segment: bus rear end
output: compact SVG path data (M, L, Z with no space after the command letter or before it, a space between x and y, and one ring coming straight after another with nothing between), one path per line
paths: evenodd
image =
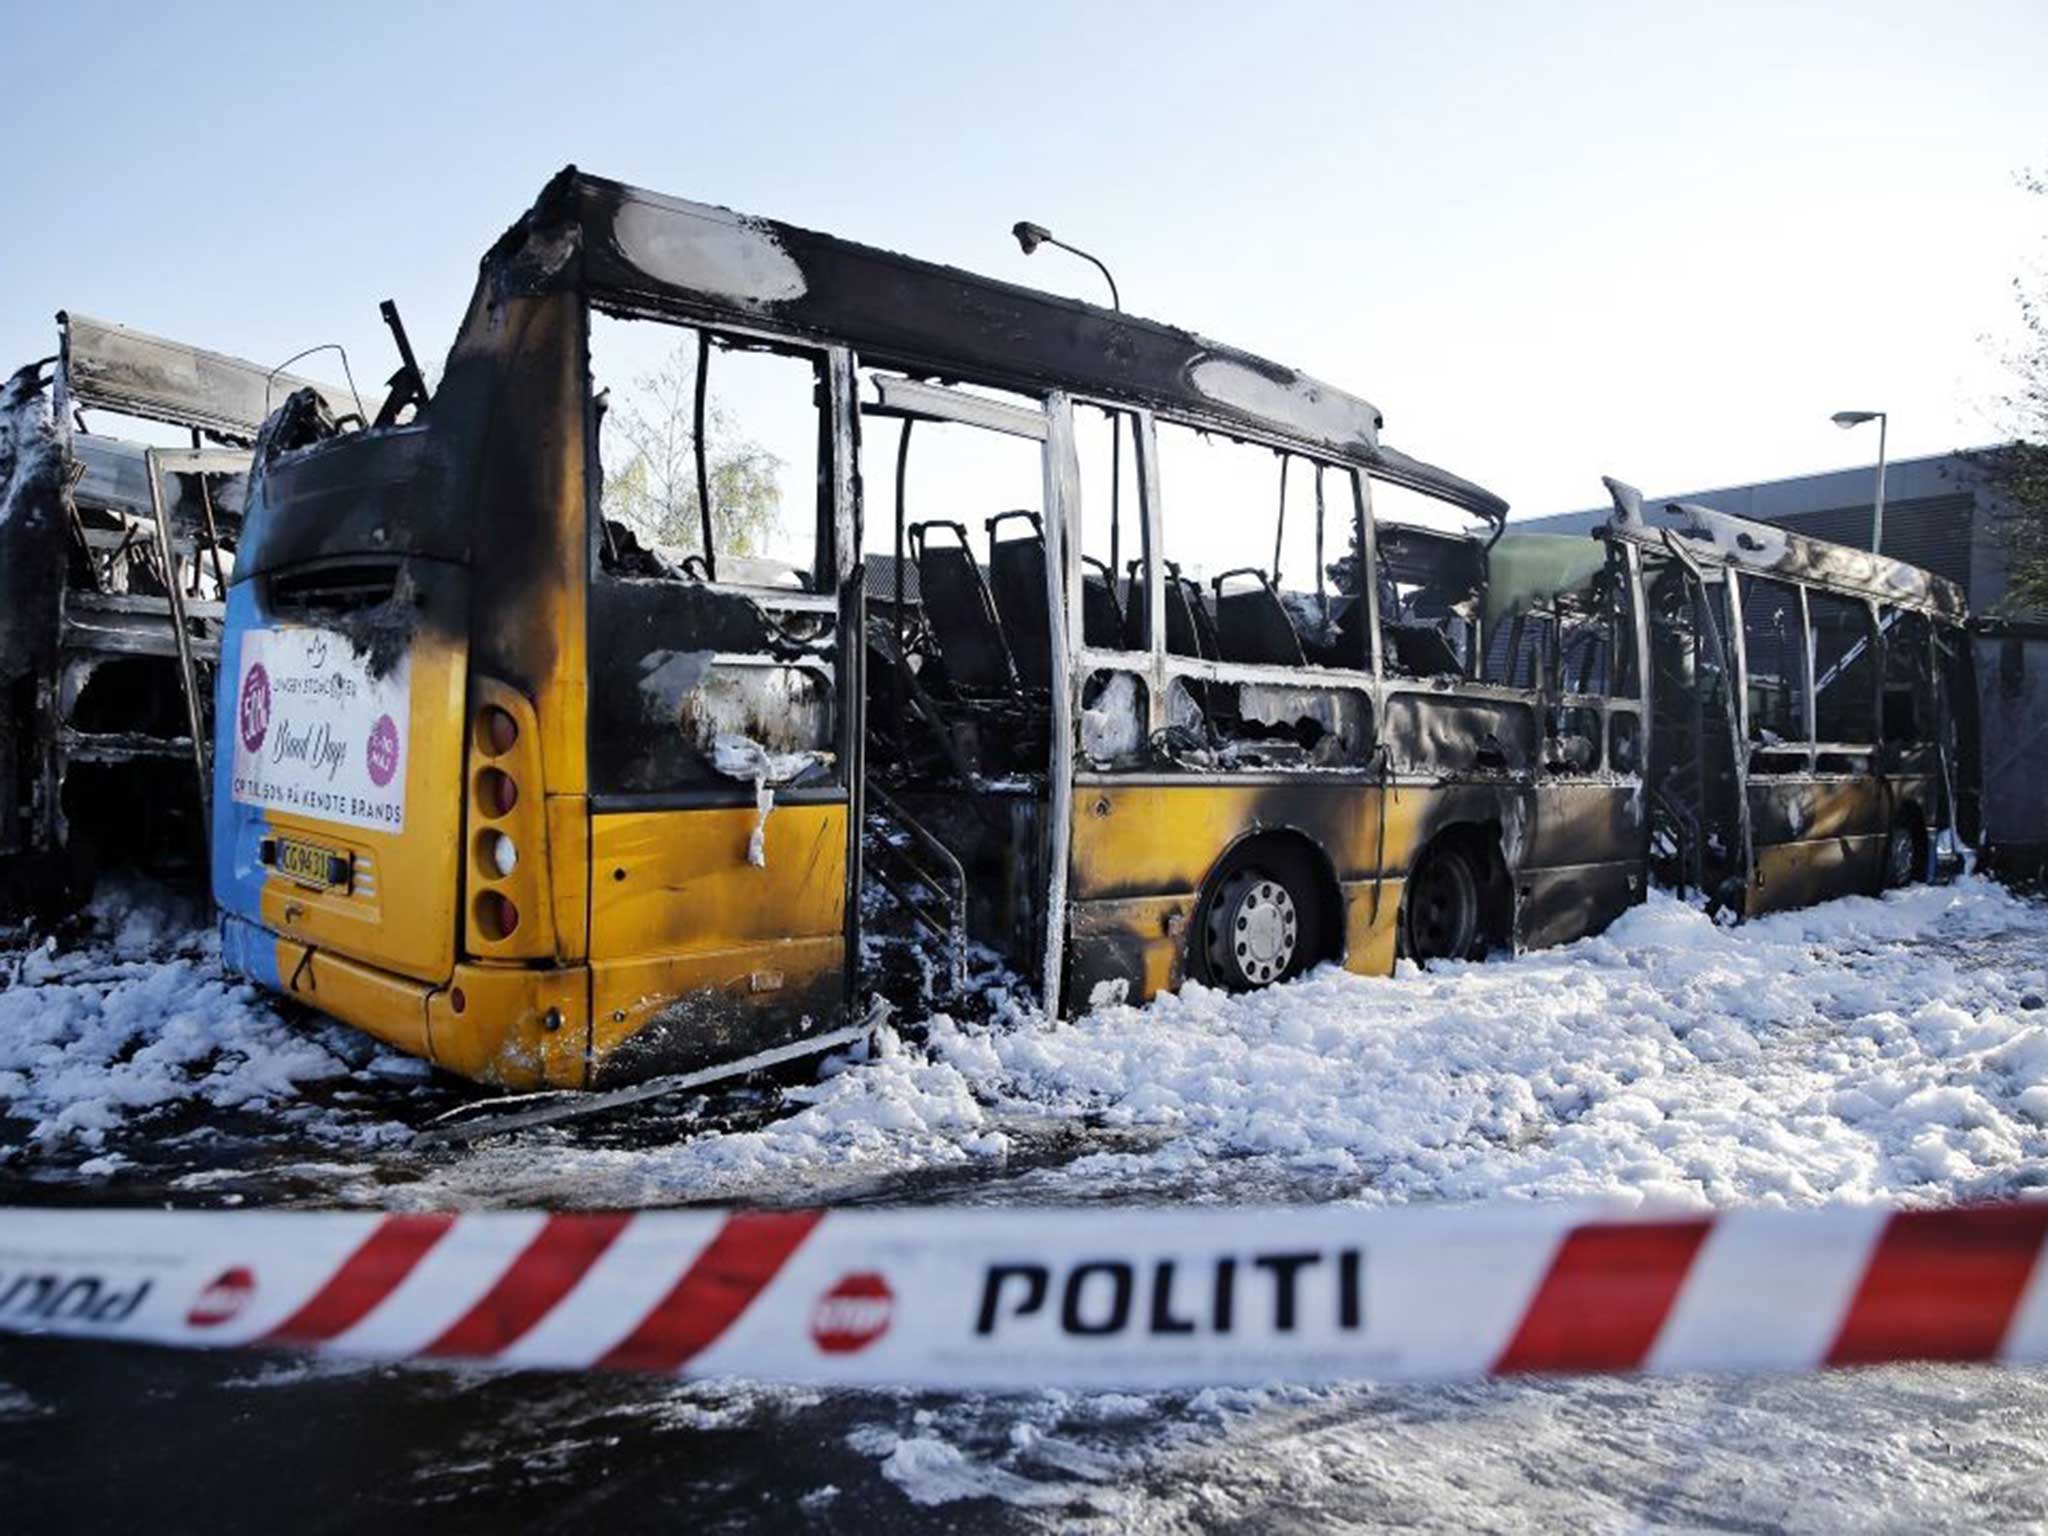
M461 1075L507 1087L582 1087L589 1071L589 995L581 913L587 889L579 716L542 723L579 694L562 680L582 668L572 627L581 576L563 558L580 546L564 529L580 485L571 372L572 304L526 304L456 350L442 394L413 420L339 432L312 401L297 396L272 418L257 451L246 530L229 596L217 696L212 871L229 968ZM526 396L524 431L478 431L510 389ZM490 532L476 536L480 498L497 512Z
M559 207L548 197L491 252L433 398L408 381L416 407L346 431L298 396L265 426L229 602L218 693L213 864L226 963L240 973L463 1076L511 1089L596 1087L829 1042L850 997L853 712L843 707L859 597L840 580L851 494L833 426L844 405L816 349L773 350L809 473L777 468L800 450L759 451L693 481L709 494L717 548L668 559L633 536L646 469L619 460L604 417L629 408L592 384L593 307L579 266L555 261ZM694 343L699 394L711 348L738 407L758 405L743 376L756 341L656 326L659 348ZM782 488L806 552L797 566L769 561Z

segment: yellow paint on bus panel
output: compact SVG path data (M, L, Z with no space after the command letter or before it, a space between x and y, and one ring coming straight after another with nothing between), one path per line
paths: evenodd
M1201 890L1226 852L1246 837L1261 832L1298 833L1323 851L1337 874L1342 902L1343 964L1362 974L1391 974L1406 870L1447 801L1435 786L1382 787L1377 783L1296 781L1249 784L1197 783L1182 785L1092 783L1076 787L1069 935L1075 950L1075 986L1086 989L1090 978L1125 980L1134 1003L1176 989L1185 978L1189 946L1201 941L1193 926ZM1067 999L1071 1007L1086 1007L1089 997L1076 993ZM1382 803L1388 808L1383 851L1379 818ZM1377 879L1383 856L1388 877Z
M1345 969L1364 975L1392 976L1395 964L1401 904L1406 885L1403 878L1347 882L1341 887L1345 911Z
M276 809L265 813L271 831L347 855L355 868L350 888L313 889L271 871L261 893L261 923L285 940L343 954L403 977L429 982L445 979L454 961L463 744L465 733L465 648L460 641L421 630L412 643L404 826L400 832L375 831Z
M1075 787L1071 899L1080 900L1112 896L1197 892L1225 850L1251 832L1295 830L1324 850L1340 880L1374 874L1378 855L1377 820L1382 792L1378 783L1339 780L1330 782L1145 784L1089 783ZM1421 813L1425 791L1392 794L1386 853L1390 867L1404 864L1413 824Z
M1194 897L1172 895L1077 901L1069 905L1068 933L1076 958L1067 1002L1070 1011L1080 1012L1093 1005L1092 979L1122 980L1126 985L1125 1001L1141 1002L1178 989L1184 979L1187 935L1192 929ZM1137 958L1135 976L1119 959L1130 956Z
M1493 801L1501 793L1522 793L1521 786L1463 788L1338 780L1297 782L1246 784L1200 782L1183 785L1093 783L1076 786L1070 897L1077 901L1114 896L1197 893L1223 854L1244 836L1263 831L1296 831L1322 850L1340 884L1384 874L1402 879L1428 836L1440 829L1453 795L1498 817ZM1385 803L1386 827L1383 847L1378 818Z
M590 1044L590 972L582 966L540 968L511 965L473 963L457 965L448 987L431 993L426 1008L429 1055L439 1065L469 1079L511 1090L585 1087Z
M735 950L746 945L792 939L844 939L848 807L842 802L776 805L763 828L763 864L751 864L746 854L759 812L752 806L600 814L591 819L592 890L589 951L593 962L632 958L684 956Z
M1876 884L1886 841L1883 836L1810 838L1756 848L1756 877L1750 889L1747 910L1750 916L1808 906L1846 894L1871 892Z
M326 950L280 938L275 941L278 971L288 995L414 1056L429 1057L426 986Z
M557 959L566 965L585 961L589 953L590 828L589 801L585 795L548 795L546 799L546 823L550 859L551 891Z

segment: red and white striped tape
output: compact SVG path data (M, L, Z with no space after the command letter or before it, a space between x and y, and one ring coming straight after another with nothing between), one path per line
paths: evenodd
M2048 1284L2037 1271L2048 1214L2047 1202L1908 1212L1855 1208L1618 1217L1553 1206L1378 1209L946 1209L643 1214L0 1211L0 1328L189 1346L288 1346L366 1358L467 1358L516 1367L607 1369L948 1388L1177 1387L1284 1380L1452 1378L1531 1371L1797 1370L1894 1360L2013 1361L2048 1359Z

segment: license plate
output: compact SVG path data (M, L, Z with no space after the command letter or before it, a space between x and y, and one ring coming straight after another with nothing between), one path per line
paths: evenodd
M348 888L352 871L352 859L347 855L319 845L278 837L270 845L270 863L280 874L299 883L322 888Z

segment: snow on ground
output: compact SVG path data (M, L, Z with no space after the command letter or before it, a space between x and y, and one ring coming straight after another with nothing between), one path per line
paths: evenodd
M999 1200L1345 1198L1379 1202L1594 1195L1666 1203L1938 1201L2028 1187L2048 1173L2048 911L1984 881L1830 903L1728 930L1672 897L1656 896L1599 937L1541 954L1366 979L1331 968L1287 988L1237 998L1197 986L1143 1008L1117 1005L1058 1025L1011 1011L980 1027L936 1017L922 1046L889 1040L880 1058L794 1092L803 1109L759 1129L634 1150L586 1149L564 1133L486 1146L429 1174L411 1198L598 1203L856 1196L912 1171L975 1170L949 1187L956 1197ZM1048 1159L1043 1148L1082 1125L1080 1156Z
M351 1140L390 1140L405 1134L401 1126L334 1112L305 1098L308 1089L363 1073L418 1081L427 1075L425 1065L406 1061L333 1024L286 1019L252 988L222 975L215 931L193 926L191 910L155 891L123 888L98 899L88 915L101 935L94 943L65 949L54 937L0 962L0 1113L27 1125L22 1146L0 1145L0 1163L43 1148L62 1153L95 1150L175 1108L198 1114L235 1110L270 1116L299 1131ZM112 1173L128 1159L119 1149L78 1165L86 1176Z

